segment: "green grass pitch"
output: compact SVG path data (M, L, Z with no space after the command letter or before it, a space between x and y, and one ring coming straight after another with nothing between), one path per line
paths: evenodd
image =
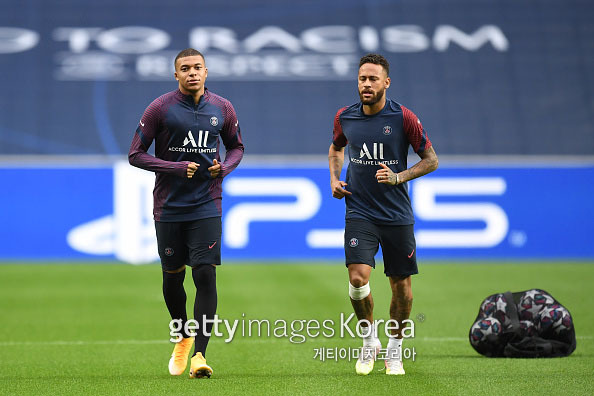
M361 341L350 338L310 338L303 344L290 343L287 338L237 337L228 344L220 338L212 339L207 352L208 363L215 369L212 379L190 380L186 375L171 378L166 367L172 348L168 341L168 315L162 297L159 265L135 266L110 263L98 264L44 264L6 263L0 266L0 394L147 395L289 394L294 395L398 394L403 395L515 394L594 394L594 317L592 306L594 263L557 262L533 263L444 263L420 264L421 274L413 278L414 300L412 318L423 317L423 321L417 320L415 340L405 340L404 347L415 347L416 361L405 360L406 376L388 377L380 370L381 361L369 376L361 377L354 374L354 361L314 361L314 348L357 348ZM227 319L309 319L333 319L337 333L340 312L350 314L346 269L341 265L320 263L282 264L226 263L217 272L220 317ZM578 337L577 350L568 358L546 359L490 359L479 356L469 345L467 335L482 299L491 293L522 290L534 287L549 291L572 312ZM376 319L388 319L389 288L380 264L371 279ZM186 277L189 313L193 300L194 288L189 273Z

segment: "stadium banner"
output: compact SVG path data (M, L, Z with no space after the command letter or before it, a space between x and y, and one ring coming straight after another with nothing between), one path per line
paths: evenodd
M409 192L417 220L415 228L419 259L585 258L594 259L594 250L589 227L594 218L594 184L594 165L568 165L551 167L473 166L443 166L436 172L409 183ZM96 167L78 166L0 166L0 182L11 189L0 196L0 260L81 260L114 259L135 264L158 261L152 210L154 174L131 167L125 160L109 165ZM316 260L342 260L343 254L344 202L332 198L329 187L329 174L326 166L260 166L248 164L236 170L224 180L222 254L224 260Z
M451 155L594 155L591 99L594 95L594 52L592 48L594 5L593 1L435 0L364 1L354 0L303 2L290 0L228 1L204 0L197 2L144 0L140 8L137 1L125 0L102 2L71 0L1 0L0 5L0 71L4 101L0 109L0 155L125 155L142 113L155 97L176 89L173 60L179 51L192 46L204 53L208 70L207 88L233 102L251 155L321 154L320 147L327 146L336 110L358 101L356 82L359 58L369 52L383 53L390 63L391 86L387 94L419 115L439 153Z

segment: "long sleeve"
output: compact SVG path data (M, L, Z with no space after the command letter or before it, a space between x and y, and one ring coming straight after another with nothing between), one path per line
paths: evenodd
M168 161L152 156L147 152L153 141L157 135L162 130L161 115L161 107L162 101L160 97L149 105L145 111L140 121L133 138L128 155L130 165L150 171L164 173L173 174L180 177L186 177L186 171L189 161L176 162Z
M225 105L224 110L225 121L221 133L221 137L226 150L225 160L221 165L221 172L220 177L225 177L238 166L243 157L244 151L244 146L242 141L240 129L235 111L231 103L228 101Z

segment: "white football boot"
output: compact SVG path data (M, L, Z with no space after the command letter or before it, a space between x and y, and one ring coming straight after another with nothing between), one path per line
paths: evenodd
M404 375L405 373L404 369L403 368L403 364L401 359L400 356L390 356L390 351L388 351L388 357L385 361L386 373L388 375Z
M363 346L361 349L360 355L356 363L356 373L359 375L368 375L373 369L376 358L381 348L381 344L379 340L377 340L377 343L367 346Z

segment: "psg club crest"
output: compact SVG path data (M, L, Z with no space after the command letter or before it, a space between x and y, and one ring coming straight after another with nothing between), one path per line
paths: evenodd
M352 238L349 243L350 247L354 247L358 246L358 239L356 238Z
M168 247L166 248L165 248L164 252L166 256L171 257L169 256L173 256L174 252L174 250L172 248Z
M392 129L390 125L389 127L388 125L383 127L383 131L384 135L390 135L392 133Z
M218 118L216 117L211 117L210 122L212 126L217 126L218 124Z

